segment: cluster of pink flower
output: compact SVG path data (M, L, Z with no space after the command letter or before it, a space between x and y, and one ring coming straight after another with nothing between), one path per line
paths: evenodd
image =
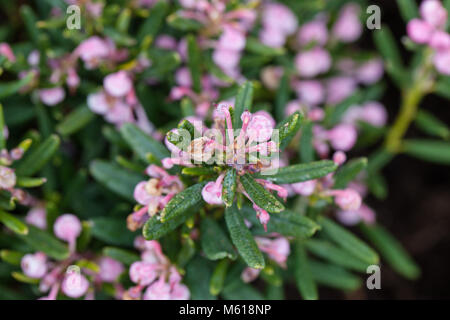
M89 257L88 253L84 255L76 252L76 240L80 236L82 229L81 223L75 215L69 214L64 214L56 219L53 228L54 233L56 237L68 243L70 252L69 257L61 261L54 261L42 252L37 252L33 254L27 254L22 257L21 266L23 272L27 277L40 280L39 285L39 290L44 293L49 292L47 296L40 298L47 300L55 300L60 290L67 296L73 298L79 298L83 296L87 299L94 299L94 286L99 287L103 282L115 284L117 294L120 296L122 290L121 286L117 283L117 279L124 271L124 267L120 262L108 257L102 257L97 261L99 269L98 273L91 269L79 267L73 264L76 262ZM26 219L28 223L32 224L42 229L46 227L45 209L37 207L29 211Z
M426 0L421 3L420 8L420 12L421 18L412 19L407 26L407 34L412 41L418 44L426 44L434 50L433 63L438 72L446 75L450 75L450 35L445 31L448 15L448 13L439 0Z
M181 283L182 278L175 266L171 264L169 260L163 253L160 244L156 241L146 241L141 236L135 239L135 247L141 251L141 260L133 263L129 270L130 280L137 284L124 292L123 299L130 300L137 300L141 299L148 300L185 300L189 299L190 295L189 289L185 285Z
M183 190L183 185L178 176L169 174L162 168L152 164L145 171L151 178L147 181L143 181L137 184L134 190L134 197L141 207L133 213L128 216L127 225L130 230L134 231L141 227L149 218L155 215L162 210L173 197L176 194Z

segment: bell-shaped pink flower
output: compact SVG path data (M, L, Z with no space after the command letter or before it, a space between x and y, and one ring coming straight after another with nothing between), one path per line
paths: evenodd
M317 182L316 180L310 180L306 181L292 184L292 188L295 192L296 193L305 196L309 196L314 193L314 192Z
M178 283L176 284L175 284L171 292L170 297L171 300L189 300L190 296L190 292L187 286L183 284L179 283Z
M326 102L329 104L336 104L342 101L348 97L353 94L357 87L357 83L353 77L345 76L334 76L336 77L329 78L326 83L326 87L327 97Z
M209 203L210 204L214 204L219 205L223 203L222 196L222 185L223 175L222 175L214 182L212 181L207 183L203 188L202 191L202 196L205 202Z
M213 60L216 65L220 67L224 70L231 70L237 67L239 64L241 54L239 51L222 49L220 48L216 48L213 53Z
M268 141L272 136L274 125L274 121L272 117L268 113L260 114L255 113L252 116L247 128L247 134L249 138L253 141L262 142Z
M131 80L125 71L122 70L115 73L109 75L105 77L103 84L105 89L107 93L114 97L122 97L126 95L132 88L132 82Z
M25 221L29 224L33 225L41 229L46 229L47 225L46 216L46 212L45 208L41 207L33 207L33 208L29 210L25 218Z
M364 204L361 204L360 208L356 210L341 210L336 213L337 218L341 223L345 225L352 226L358 224L361 220L368 224L373 224L375 221L375 212L371 208Z
M155 280L157 276L156 269L157 265L151 262L137 261L130 266L129 273L130 278L133 282L143 286L149 285L151 283Z
M42 278L47 272L47 258L45 254L41 252L38 252L34 254L27 254L22 257L21 262L21 268L25 275L31 278Z
M385 125L387 121L387 112L385 108L381 103L375 101L371 101L364 104L361 111L361 120L362 120L372 125L377 127L381 127Z
M421 3L420 8L420 13L424 20L429 24L435 28L444 28L446 24L447 20L447 10L443 6L441 2L437 0L426 0Z
M442 74L446 75L450 75L450 50L446 50L442 51L437 51L434 55L433 59L433 63L437 71Z
M333 162L334 162L338 165L342 165L346 160L347 158L345 153L341 151L338 151L333 154Z
M328 138L332 146L335 150L348 151L353 147L356 142L357 138L357 132L356 128L352 125L348 124L340 124L328 131Z
M71 272L66 275L62 283L61 288L64 294L69 297L74 298L78 298L84 295L87 291L89 287L89 282L84 275L80 274L76 272Z
M120 275L125 271L124 267L122 263L116 260L109 257L102 257L99 262L100 271L99 274L100 279L105 282L112 282L116 281L119 276Z
M319 47L316 47L310 50L298 53L295 59L295 65L297 70L301 76L309 78L314 77L319 74L327 72L331 66L331 57L327 51Z
M359 19L360 7L356 3L351 3L344 6L341 10L339 16L337 20L333 26L332 33L335 38L341 41L346 43L355 41L361 36L362 32L362 24Z
M434 32L433 33L429 42L429 45L433 48L437 50L450 50L450 35L446 32L439 30L438 30Z
M45 104L49 106L54 106L58 104L64 100L65 96L65 92L63 88L59 87L54 87L56 88L43 89L39 90L39 96L41 101Z
M327 194L335 197L335 202L341 209L346 210L358 210L360 207L362 200L360 194L354 190L349 188L342 190L331 190L327 192Z
M286 37L284 33L278 29L269 27L264 27L260 30L259 35L259 40L265 45L274 48L279 48L283 46L286 40Z
M161 281L156 281L148 287L144 294L143 299L146 300L169 300L171 296L170 291L170 287L168 283Z
M16 58L9 44L8 44L4 42L0 43L0 56L2 56L6 57L9 61L13 63L16 62Z
M229 25L225 25L223 28L223 31L218 41L218 46L222 49L236 51L240 51L244 49L246 41L245 36L242 31L241 31L236 28Z
M295 89L298 96L299 100L307 104L307 105L314 106L319 104L324 101L325 91L323 86L321 82L316 80L303 80L305 81L300 81L295 84Z
M75 215L71 214L63 214L57 218L53 226L54 234L60 239L68 242L72 250L76 249L75 248L75 243L76 239L80 234L82 230L82 226L80 221Z
M287 6L277 3L271 3L264 6L262 17L262 22L264 26L279 30L287 35L293 34L296 30L298 25L297 19L295 15Z
M321 46L325 45L328 39L328 31L326 25L326 21L323 19L317 19L303 24L299 30L297 38L300 45L304 46L309 44L314 43Z
M425 21L415 18L408 22L407 27L407 33L410 39L415 42L419 44L423 44L428 43L433 32L433 28L430 24Z
M155 45L156 47L168 50L176 50L177 46L177 42L175 38L169 35L168 35L162 34L164 35L159 35L155 40Z
M9 189L14 187L16 183L16 176L14 170L10 168L3 166L0 165L0 189Z
M87 69L92 69L98 66L100 62L108 57L110 50L110 48L107 42L97 36L93 36L85 40L77 47L76 51L84 62Z
M366 85L372 84L380 80L383 75L384 71L383 61L377 58L376 59L372 59L362 64L356 71L356 77L358 81Z
M184 87L192 87L192 80L190 72L188 68L186 67L182 67L177 70L175 74L175 80L177 84L178 85Z

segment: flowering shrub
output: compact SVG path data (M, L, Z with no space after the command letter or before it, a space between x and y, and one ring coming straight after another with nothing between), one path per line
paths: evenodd
M2 4L11 24L0 28L0 193L1 249L0 298L5 299L212 299L283 299L285 283L294 282L302 299L318 299L318 285L351 292L362 286L368 266L386 263L401 276L415 280L421 271L395 238L377 222L376 214L366 199L382 201L388 194L382 170L396 154L404 153L437 163L450 165L449 128L429 112L417 108L428 93L449 97L450 39L446 9L439 0L423 0L418 8L413 1L397 1L399 10L406 21L403 45L414 53L410 66L406 66L388 26L384 25L378 30L364 30L365 9L364 2L338 1L114 0L42 1L30 5ZM385 72L402 93L400 110L390 105L392 120L380 101L386 88ZM435 139L404 139L412 122ZM70 5L80 9L79 28L70 28L66 8ZM360 50L357 40L372 33L377 51Z

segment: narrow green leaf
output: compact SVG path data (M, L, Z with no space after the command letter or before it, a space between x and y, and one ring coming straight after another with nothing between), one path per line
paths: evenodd
M450 165L450 143L437 140L413 139L403 141L403 151L407 154L426 161L433 162L446 165Z
M124 169L120 167L115 164L111 163L101 160L94 160L90 165L90 172L93 177L99 182L113 192L122 197L131 201L134 201L133 193L135 187L139 182L144 180L144 177L134 172Z
M336 171L337 165L333 161L329 160L319 160L321 161L309 162L311 163L298 164L286 167L279 168L276 174L264 176L258 174L257 176L274 182L278 184L287 184L301 182L319 178L325 176L330 173Z
M66 245L47 232L33 226L28 226L28 234L19 236L23 240L36 251L41 251L53 258L57 260L63 260L69 257L69 251L67 245Z
M39 283L40 279L36 278L31 278L20 272L12 272L11 275L17 281L29 284L33 284L35 285Z
M418 10L417 5L415 1L407 0L397 0L397 4L399 8L400 12L401 15L404 21L407 22L418 16Z
M241 127L242 123L241 117L242 113L246 110L251 111L252 102L253 98L253 85L250 81L246 81L238 90L235 101L234 111L233 128L238 129Z
M213 169L215 168L207 167L186 167L182 169L182 174L186 175L195 176L211 175L216 174L216 171Z
M262 269L265 267L265 263L264 258L257 245L253 237L245 224L244 220L241 214L235 204L231 207L227 207L225 210L225 218L228 229L233 243L236 247L239 253L248 266L252 268L258 269Z
M5 147L5 142L6 140L4 136L4 132L5 122L3 108L3 106L0 102L0 150L4 149Z
M104 247L102 253L103 251L103 255L107 256L123 263L128 266L132 264L132 263L140 260L140 259L139 255L135 253L121 248L111 247Z
M230 260L224 259L217 264L212 274L210 282L210 293L215 296L216 296L222 291L226 276L228 267L229 265L229 261Z
M364 95L362 91L358 90L338 104L330 109L332 110L327 121L330 125L335 125L340 122L340 121L342 117L348 109L350 107L362 101Z
M136 234L128 230L126 224L126 219L106 217L97 217L90 220L92 228L91 230L93 237L114 245L120 245L132 247Z
M236 259L237 255L231 243L226 234L218 224L213 220L209 218L203 218L201 224L201 246L204 253L207 258L211 260L217 260L226 258Z
M317 283L334 288L347 291L352 291L358 289L361 285L361 280L357 277L340 267L332 265L322 263L310 260L309 263L311 272L313 277Z
M285 53L285 49L283 48L275 48L262 44L257 38L251 37L246 38L246 43L245 50L251 53L253 53L259 55L272 57L277 56L283 55Z
M16 251L8 250L1 250L0 252L0 256L2 260L12 265L14 265L19 266L21 262L22 257L24 256L24 253Z
M3 99L16 93L23 87L29 84L29 82L33 79L33 75L34 74L30 73L28 75L19 80L9 82L5 82L0 84L0 99Z
M85 126L91 121L95 118L95 116L86 105L84 105L77 108L69 114L56 126L56 130L62 135L70 135L76 132L81 129Z
M156 216L151 217L145 224L143 228L143 235L146 240L156 240L160 238L170 232L174 230L183 223L195 213L194 209L187 211L183 214L170 220L165 222L161 222L160 217Z
M305 244L307 249L316 256L339 266L352 270L364 273L369 265L346 251L334 245L330 242L323 240L309 239Z
M197 256L190 261L186 267L186 274L183 279L183 280L189 288L190 292L190 298L194 300L212 300L217 298L212 295L209 290L210 281L212 274L213 270L213 266L211 262L199 256Z
M16 186L19 187L27 188L38 187L42 185L46 182L46 178L41 178L21 177L17 177Z
M202 182L194 185L184 190L177 194L170 200L162 211L160 216L161 222L165 223L167 221L174 219L193 208L196 207L203 202L201 192L203 188L206 184L206 182Z
M169 152L162 144L151 137L135 125L130 123L126 123L120 128L120 132L123 138L143 161L147 161L147 154L151 153L160 160L170 156Z
M342 189L346 187L348 183L355 179L359 173L367 167L367 158L362 157L360 158L352 159L337 170L334 176L334 180L335 182L333 188L338 189Z
M300 141L299 152L300 158L302 163L308 163L314 161L314 150L312 142L313 137L312 126L313 128L313 123L309 121L307 121L303 126L301 130L301 136Z
M140 43L145 37L151 37L151 39L154 39L166 15L168 8L168 3L165 1L159 1L150 9L150 13L149 15L139 29L137 34L137 38Z
M317 286L312 275L309 264L307 254L302 241L297 241L295 245L295 265L294 274L296 282L297 287L299 290L303 299L308 300L318 300L318 293Z
M344 249L356 257L369 264L376 264L380 261L377 253L361 240L348 231L331 220L327 218L321 219L321 223L323 230L332 240Z
M264 298L262 294L257 290L250 285L244 283L240 280L236 280L231 283L226 283L222 291L222 297L227 300L263 300Z
M256 205L265 210L271 213L279 213L285 209L284 205L273 195L268 191L260 184L254 180L252 176L247 173L239 177L240 181L248 195L253 200Z
M222 199L227 207L231 206L233 203L235 197L237 185L237 174L235 169L231 167L226 173L223 181L222 198Z
M384 228L378 225L371 226L361 225L361 229L366 236L374 245L379 251L383 258L389 263L392 268L400 274L409 279L416 279L420 274L420 270L416 263L412 259L399 242Z
M303 118L302 114L296 112L281 122L277 125L276 129L278 129L279 137L279 143L280 149L284 149L289 143L298 131L300 128Z
M201 92L201 76L202 78L201 63L202 58L201 56L201 52L197 44L196 39L193 35L187 36L187 41L188 61L187 63L189 68L192 80L194 90L197 92Z
M286 71L284 71L284 73L280 80L275 99L275 112L276 118L278 122L282 120L285 116L285 108L287 103L289 99L290 86L289 85L289 77Z
M450 128L446 124L429 112L424 110L419 110L416 116L415 122L418 127L424 132L434 136L440 137L444 139L450 139Z
M0 211L0 220L7 228L16 233L21 235L25 235L28 234L28 229L27 225L20 220L14 216L4 211Z
M175 29L186 32L199 30L203 26L199 21L182 17L176 12L167 17L167 21L168 25Z
M22 176L31 176L43 168L46 163L50 160L59 147L60 141L59 137L55 135L51 135L45 140L35 149L25 155L18 165L16 170L16 174Z
M193 240L190 238L185 238L182 244L182 246L178 253L176 261L177 266L181 268L184 268L187 263L192 259L196 252L195 244Z
M388 188L387 183L385 179L382 174L376 173L370 173L367 180L370 192L376 197L381 200L384 200L387 196L388 192Z

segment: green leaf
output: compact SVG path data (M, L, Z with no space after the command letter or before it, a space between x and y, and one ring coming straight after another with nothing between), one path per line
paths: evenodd
M63 260L68 258L70 253L67 246L47 232L33 226L28 226L29 231L27 235L20 235L21 239L23 240L36 251L41 251L53 258L57 260Z
M251 37L246 38L246 43L245 50L251 53L264 56L270 56L270 57L283 55L285 53L285 49L283 48L275 48L262 44L257 38Z
M262 269L265 267L265 263L264 258L257 245L253 237L245 224L244 219L241 214L241 212L237 208L235 204L231 207L227 207L225 210L225 218L228 229L233 243L236 247L239 253L248 266L252 268L258 269Z
M287 103L289 99L289 93L290 89L289 82L289 78L287 73L286 70L280 80L275 99L275 113L277 121L281 121L285 116L285 108Z
M384 228L378 225L370 226L361 224L361 229L365 235L374 245L379 251L383 258L389 263L392 268L400 274L409 279L416 279L420 274L420 270L416 263L412 259L399 242Z
M264 175L257 175L257 177L269 180L277 184L287 184L307 181L310 180L320 178L336 170L337 166L333 161L329 160L319 160L321 161L309 162L311 163L298 164L286 167L279 168L277 173L272 175L262 176Z
M0 83L0 99L3 99L16 93L23 87L29 84L32 79L33 79L33 74L29 72L26 76L19 80L8 82Z
M55 135L51 135L45 140L37 147L25 155L18 165L16 170L16 174L20 176L31 176L43 168L46 163L50 160L59 147L60 141L59 137Z
M134 202L133 192L136 185L140 182L144 180L144 177L138 174L122 168L114 164L101 160L94 160L90 165L90 172L95 179L110 190L118 195L122 196L124 198Z
M41 186L46 182L46 178L39 178L21 177L17 177L16 185L17 187L28 188L37 187Z
M5 142L6 140L4 134L5 122L3 108L2 104L0 102L0 148L1 150L5 148Z
M191 76L194 90L197 92L201 92L201 81L202 73L201 69L202 61L201 52L197 44L196 39L193 35L188 35L187 38L188 63L187 61L188 66Z
M182 17L177 13L179 12L175 12L167 17L167 21L168 25L175 29L186 32L193 31L198 31L203 26L199 21Z
M271 219L267 226L267 232L270 233L275 232L286 236L290 236L302 239L309 238L322 228L316 222L301 214L290 210L285 210L278 215L271 215ZM246 219L252 222L257 231L257 233L266 234L258 219L257 219L255 210L249 206L244 206L241 211L244 215Z
M140 260L140 259L139 255L135 253L121 248L111 247L104 247L102 251L104 255L114 259L123 263L128 266L132 264L132 263Z
M177 266L181 268L185 268L183 267L192 259L196 252L195 244L193 240L190 238L185 238L182 244L182 246L178 253L176 261Z
M24 256L24 253L16 251L6 250L1 250L0 252L0 256L2 260L10 264L18 266L20 265L22 257Z
M135 236L136 238L136 234L128 230L126 224L126 219L115 218L109 217L97 217L90 220L92 228L91 229L92 235L96 238L106 242L106 243L116 245L120 245L132 247Z
M362 101L362 100L364 96L363 91L360 90L356 91L350 96L345 99L341 102L336 105L337 106L332 107L330 115L328 117L327 122L331 125L335 125L340 122L340 121L342 117L348 109L350 107Z
M418 10L417 5L414 1L408 0L397 0L397 4L399 8L400 12L401 15L404 21L407 22L418 16Z
M238 129L241 128L242 122L241 117L242 113L246 110L251 111L252 102L253 98L253 85L250 81L246 81L238 90L235 101L234 111L233 126L234 129Z
M324 233L328 235L332 240L344 249L356 257L369 264L376 264L380 261L377 253L361 240L348 231L331 220L327 218L322 218L321 223Z
M35 285L39 283L40 279L36 278L31 278L20 272L12 272L11 275L17 281L29 284L33 284Z
M222 290L225 280L229 264L229 260L224 259L217 264L212 274L210 282L210 293L215 296L217 296Z
M20 220L14 216L4 211L0 211L0 220L7 228L16 233L21 235L25 235L28 234L28 229L27 225Z
M339 266L352 270L365 273L369 264L362 261L346 251L334 245L330 242L323 240L309 239L305 244L308 250L316 256Z
M198 206L199 204L203 203L201 192L203 188L206 184L206 182L202 182L194 185L184 190L177 194L170 200L162 211L160 216L161 222L165 223L165 222L178 217L187 211Z
M237 185L237 174L235 169L231 167L226 173L223 181L222 198L222 199L227 207L231 206L233 203L235 197Z
M212 175L216 173L216 172L213 168L209 167L186 167L182 169L182 174L186 175L195 176Z
M437 80L434 86L434 90L433 92L438 95L447 99L450 99L450 90L448 90L450 84L450 80L449 77L441 77L441 78Z
M226 283L222 291L222 295L224 299L231 300L263 300L264 298L262 294L257 290L250 285L244 283L239 279L230 283Z
M333 188L338 189L342 189L346 187L348 183L352 181L356 178L359 173L367 167L367 158L362 157L360 158L353 159L345 164L337 170L334 176L334 180L335 182Z
M313 136L313 134L312 130L313 124L311 121L307 121L303 126L301 130L301 136L300 141L299 152L300 158L302 163L308 163L314 161L314 150L312 142Z
M361 280L357 277L340 267L332 265L322 263L310 260L309 262L312 275L316 282L323 285L342 290L348 291L352 291L358 289L361 285Z
M444 123L439 119L429 112L424 110L419 110L416 116L415 121L416 125L424 132L434 136L440 137L444 139L450 139L450 128Z
M386 198L388 193L388 188L387 183L385 179L381 174L377 173L370 173L367 180L368 182L369 189L372 194L379 199L382 200Z
M95 118L95 116L86 105L84 105L77 108L69 114L56 126L56 130L62 135L70 135L76 132L84 127L91 121Z
M169 152L162 144L151 137L135 125L130 123L126 123L120 128L120 132L123 138L143 161L147 161L147 156L149 153L153 155L160 160L170 156Z
M450 143L437 140L413 139L403 141L403 151L407 154L426 161L433 162L446 165L450 165Z
M277 125L276 129L278 129L279 137L279 143L280 149L284 149L289 143L298 131L300 128L303 118L302 114L296 112L281 122Z
M166 15L168 8L168 3L164 1L159 1L150 9L150 13L149 15L139 29L137 34L137 38L140 43L146 37L151 37L151 39L154 39Z
M279 213L285 209L284 205L273 195L268 191L260 184L254 180L252 176L247 173L239 177L240 181L248 195L253 200L256 205L270 213Z
M189 288L190 292L190 298L193 300L212 300L217 298L212 295L209 290L210 281L213 271L213 267L209 260L197 256L190 261L186 267L186 274L183 279L183 280Z
M318 293L317 286L313 278L310 268L308 260L307 254L302 241L297 241L295 245L295 255L294 257L295 261L295 265L294 274L297 287L302 295L303 299L308 300L318 300Z
M231 243L226 234L218 224L213 220L209 218L203 218L201 224L201 246L204 253L207 258L211 260L217 260L227 258L236 259L237 255Z

